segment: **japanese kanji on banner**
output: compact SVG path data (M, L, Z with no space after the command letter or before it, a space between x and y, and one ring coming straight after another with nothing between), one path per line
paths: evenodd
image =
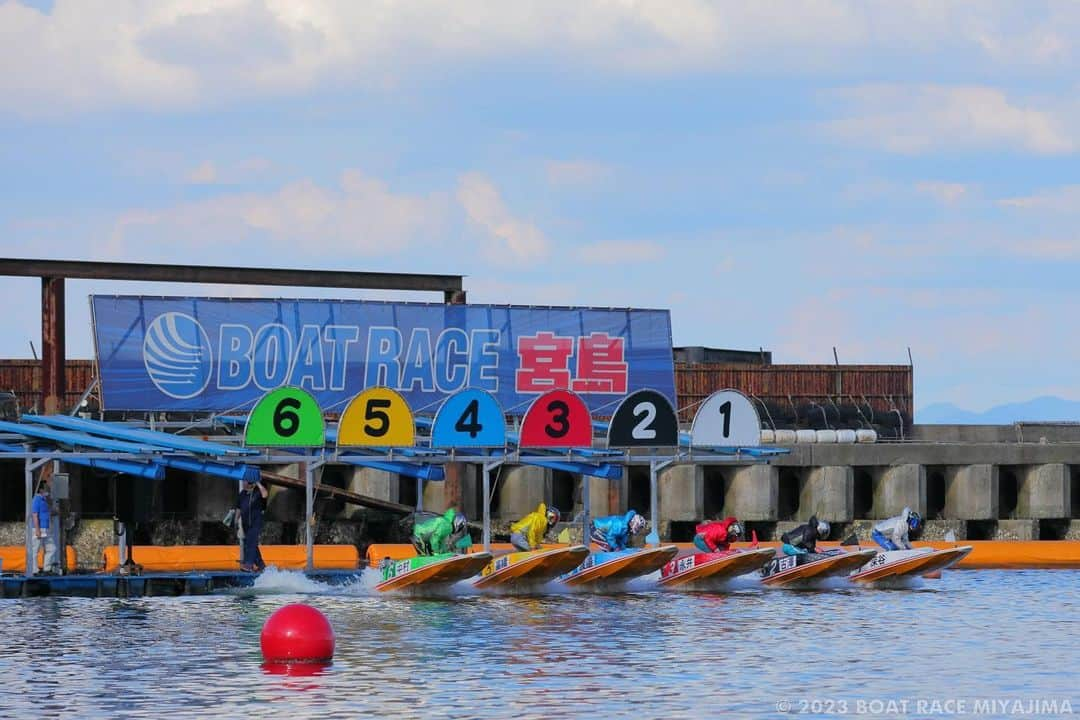
M221 411L246 406L271 389L288 384L313 394L323 409L342 411L348 400L367 387L384 386L400 392L415 411L434 414L444 398L468 387L491 392L509 415L523 415L535 397L552 390L568 390L580 395L595 415L611 414L622 396L648 386L675 402L670 320L667 310L610 309L233 298L171 298L128 296L95 296L91 297L103 403L109 410Z

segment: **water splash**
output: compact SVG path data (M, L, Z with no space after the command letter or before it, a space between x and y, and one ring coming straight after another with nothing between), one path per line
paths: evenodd
M242 592L253 594L326 594L333 591L333 586L310 578L301 571L282 570L270 565L256 579L252 586L244 588Z

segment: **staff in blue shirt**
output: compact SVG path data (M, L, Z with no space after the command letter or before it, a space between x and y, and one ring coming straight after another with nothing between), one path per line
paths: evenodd
M38 485L38 490L32 501L31 510L32 536L32 562L27 574L32 575L36 572L38 554L44 549L42 569L45 574L54 574L60 572L57 563L55 542L52 535L50 491L48 484L43 482Z

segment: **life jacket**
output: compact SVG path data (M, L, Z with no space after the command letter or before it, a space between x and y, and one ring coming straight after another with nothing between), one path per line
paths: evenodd
M808 523L800 525L792 530L782 534L781 541L794 547L805 549L810 552L816 552L816 542L819 538L817 527L818 521L816 516L812 516Z
M636 513L629 511L624 515L615 515L597 518L592 523L593 527L606 538L608 545L614 550L626 549L629 542L629 521Z
M721 550L726 550L729 545L728 531L731 525L738 521L733 517L728 517L723 520L706 522L697 525L695 529L696 534L701 535L707 546Z
M545 535L548 529L546 504L541 502L535 511L528 514L520 520L510 526L511 533L522 533L531 547L536 547L542 544Z

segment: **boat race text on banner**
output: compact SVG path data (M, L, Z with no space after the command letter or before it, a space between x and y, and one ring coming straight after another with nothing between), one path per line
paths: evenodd
M310 391L324 410L342 412L348 400L366 387L385 386L400 392L417 412L435 412L444 397L468 387L492 393L508 414L523 415L537 396L559 388L580 394L592 412L611 414L624 395L648 387L675 402L670 316L667 310L461 305L360 301L154 297L95 295L91 299L103 405L112 410L221 411L245 408L271 389L288 384Z

